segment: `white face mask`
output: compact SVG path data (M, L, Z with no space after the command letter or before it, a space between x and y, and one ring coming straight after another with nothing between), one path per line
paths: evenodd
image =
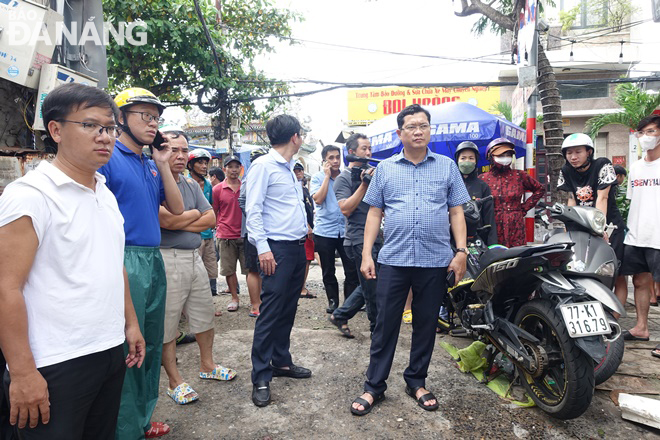
M511 164L512 162L512 157L506 156L493 156L494 161L499 164L505 166L507 166Z
M657 146L659 141L660 141L660 137L651 136L647 135L645 135L639 138L639 142L643 152L653 149Z

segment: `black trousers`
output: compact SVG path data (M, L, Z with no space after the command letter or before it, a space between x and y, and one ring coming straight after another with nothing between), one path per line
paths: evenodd
M344 292L344 299L347 299L359 284L358 276L355 264L347 255L343 245L343 238L337 237L331 238L314 235L315 252L318 252L320 259L324 286L330 306L339 307L339 287L337 279L335 275L335 252L337 251L341 259L345 276L343 288Z
M285 367L293 364L290 352L290 337L297 309L299 296L303 286L306 263L304 244L297 241L279 241L267 240L277 264L274 275L267 276L260 270L262 284L260 314L256 321L253 339L252 356L252 383L264 381L269 382L272 378L271 364L277 367Z
M126 370L123 345L106 350L38 369L47 382L50 405L50 420L48 424L39 423L35 428L27 428L19 430L20 438L26 440L88 440L114 440L121 397L121 392ZM4 389L7 394L11 380L9 372L5 370L4 379Z
M378 275L376 300L378 311L370 349L370 362L367 372L367 380L364 386L365 391L370 391L381 395L387 388L386 382L391 369L399 334L403 311L409 290L412 286L413 294L412 310L413 318L413 326L409 366L405 370L403 375L406 382L411 388L424 386L434 346L438 313L447 289L446 284L447 268L430 268L400 267L381 265Z

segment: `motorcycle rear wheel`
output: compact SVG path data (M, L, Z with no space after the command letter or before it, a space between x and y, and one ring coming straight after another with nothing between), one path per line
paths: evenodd
M555 310L555 305L546 300L533 300L523 305L517 314L514 323L542 341L537 347L530 346L529 351L537 350L546 357L541 372L533 374L517 366L524 388L540 409L556 418L564 420L576 418L583 414L590 405L594 392L594 363L575 343L570 337L562 319Z
M606 343L606 356L600 363L595 365L595 384L597 385L601 384L610 378L617 370L622 360L624 353L624 344L623 335L620 335L615 341Z

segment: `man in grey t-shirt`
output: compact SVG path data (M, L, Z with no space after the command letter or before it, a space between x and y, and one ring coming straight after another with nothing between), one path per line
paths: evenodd
M366 280L360 271L362 259L362 250L364 238L364 229L369 208L367 204L362 201L368 187L368 182L354 178L352 168L361 166L360 162L353 162L335 179L334 190L340 208L347 220L345 236L343 244L347 254L356 264L360 285L350 296L341 307L335 310L328 320L339 329L343 335L349 338L353 338L347 323L366 303L366 309L370 324L370 330L373 331L375 325L376 311L376 302L375 298L376 280ZM369 139L365 135L356 133L350 136L346 143L349 154L353 154L359 157L371 157L371 147ZM382 243L382 239L380 235L374 244L372 253L375 262ZM362 175L367 174L372 175L375 169L371 168L362 172Z
M159 216L161 228L161 248L167 280L167 289L162 363L169 379L167 394L178 404L185 404L198 400L198 395L183 379L176 365L176 338L179 333L178 324L182 311L186 315L191 333L195 334L200 351L200 379L231 380L237 374L232 370L216 364L212 353L214 334L214 309L207 272L198 250L201 243L201 232L215 225L215 216L211 206L197 183L192 179L180 174L185 170L188 158L188 144L182 132L165 132L164 136L171 147L170 168L182 196L184 205L184 212L179 215L173 215L164 208L160 209Z

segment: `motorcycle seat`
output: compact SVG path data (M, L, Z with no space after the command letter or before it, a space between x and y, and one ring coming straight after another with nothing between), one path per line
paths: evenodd
M495 262L520 257L526 257L534 254L551 250L560 250L565 249L566 245L567 244L562 243L558 244L548 244L525 246L520 246L512 248L494 248L487 251L480 257L479 262L481 268L483 269Z

